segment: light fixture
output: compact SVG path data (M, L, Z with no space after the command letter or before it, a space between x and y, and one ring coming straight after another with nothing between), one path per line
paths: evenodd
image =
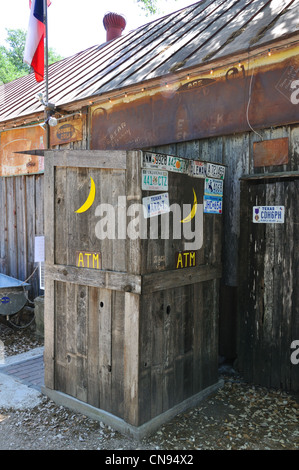
M213 69L211 69L210 72L211 76L214 72Z
M271 50L269 48L268 52L268 56L271 56Z
M55 127L57 125L58 121L55 117L51 116L49 116L43 124L40 124L40 126L45 130L44 125L47 124L52 127Z
M49 126L54 127L56 126L58 121L57 120L55 117L51 116L47 119L47 124L48 122Z

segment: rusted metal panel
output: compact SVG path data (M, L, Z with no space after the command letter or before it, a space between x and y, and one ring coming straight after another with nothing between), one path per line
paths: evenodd
M227 68L212 78L200 75L191 81L179 82L162 88L155 93L146 90L132 101L121 99L92 107L91 149L132 149L164 144L247 131L251 128L262 128L298 122L298 109L295 95L298 90L294 89L292 79L285 80L285 76L299 69L299 55L278 64L265 65L255 69L247 70L244 65Z
M44 158L36 155L21 154L20 151L27 151L31 149L41 149L45 148L45 132L39 125L34 127L22 128L5 131L0 133L0 176L13 176L25 174L40 173L44 168Z
M50 127L50 146L65 144L66 143L78 141L82 140L83 130L82 119L75 119L73 120L65 121L61 123L54 127Z
M281 138L259 142L255 142L253 145L253 158L255 167L264 167L275 165L280 165L287 164L289 160L288 154L289 150L289 138Z

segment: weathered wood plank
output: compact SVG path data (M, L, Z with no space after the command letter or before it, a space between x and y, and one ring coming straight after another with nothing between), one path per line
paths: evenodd
M77 149L79 150L69 149L64 150L49 150L45 151L45 158L47 159L53 156L54 158L54 166L66 167L87 168L117 169L126 169L126 151L117 151L87 150Z
M192 268L187 268L180 270L170 270L152 274L147 274L142 277L142 293L144 294L160 290L164 290L173 287L179 287L205 281L216 278L220 278L222 274L222 268L219 264L215 266L203 265Z
M8 234L7 232L9 242L8 247L7 259L8 271L12 277L18 277L18 271L17 264L18 260L16 255L17 251L17 232L16 209L16 204L15 181L15 177L7 178L7 191L6 195L7 213L7 222Z
M112 367L112 344L111 331L112 327L111 323L112 319L112 290L100 289L99 298L99 374L100 382L99 386L100 394L100 407L108 411L111 411L111 393L112 383L111 379L112 377L111 373Z
M88 324L88 333L87 356L87 364L86 368L87 380L87 402L93 406L100 408L100 395L99 384L100 380L99 361L99 344L100 338L99 331L99 303L100 289L93 287L89 287Z
M124 309L125 297L125 293L117 291L111 291L112 300L111 317L111 349L112 359L111 382L112 386L111 391L111 412L120 417L124 417L124 410L125 406L124 399L124 331L125 313Z
M141 179L141 161L140 163L141 156L139 151L134 152L132 151L127 154L126 188L127 206L127 215L134 215L134 204L141 204L142 191L140 183ZM141 274L141 264L142 260L141 251L141 242L140 238L128 237L126 251L126 263L127 261L126 271L135 274ZM143 215L139 218L142 220ZM133 214L130 214L132 210Z
M274 179L272 180L287 179L291 179L298 178L299 176L299 171L294 170L294 171L277 172L261 173L256 174L244 175L239 179L244 180L252 181L256 180L269 180Z
M74 283L80 282L81 285L85 285L95 287L134 293L139 294L141 293L141 276L132 274L109 271L90 269L78 268L73 266L63 265L54 265L52 266L45 264L45 276L58 281Z
M20 177L16 179L16 224L18 233L17 244L16 256L18 260L18 279L22 280L24 281L27 277L27 241L26 218L26 185L24 176L20 176Z
M124 307L125 311L124 334L124 400L125 404L124 417L125 421L133 425L137 426L140 424L139 417L139 408L138 404L139 400L139 358L140 344L139 340L140 330L140 296L130 293L125 293L125 303Z
M7 215L6 188L6 184L7 178L0 178L0 209L1 207L0 216L0 221L2 229L0 231L0 267L1 273L6 274L7 270L7 250L8 234L7 219Z
M45 292L44 315L44 326L46 334L44 340L44 365L45 371L44 376L45 386L50 389L55 389L55 331L56 333L55 324L56 313L55 302L55 282L51 279L45 279Z
M55 197L54 186L55 182L54 177L54 173L53 156L49 156L47 162L45 166L44 179L44 193L45 197L44 201L45 221L45 260L47 264L54 264L55 260L55 226L54 222L55 212L54 214Z

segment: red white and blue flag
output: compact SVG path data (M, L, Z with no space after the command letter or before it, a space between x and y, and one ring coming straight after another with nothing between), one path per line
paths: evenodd
M44 22L45 13L44 8L45 3L44 0L29 0L30 14L28 30L26 40L24 55L24 61L32 67L35 73L36 82L40 82L44 80L44 41L46 33L46 26ZM47 0L47 7L51 4L51 0Z

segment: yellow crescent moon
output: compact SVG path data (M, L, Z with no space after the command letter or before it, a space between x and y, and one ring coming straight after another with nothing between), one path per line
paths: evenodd
M90 177L91 182L91 186L89 195L87 199L83 205L77 210L74 212L78 213L82 213L86 211L90 208L94 201L95 197L95 184L92 178Z
M193 187L194 199L194 203L190 213L189 213L187 217L182 220L181 219L181 223L186 223L192 220L192 219L195 215L197 210L197 199L196 194L194 189Z

